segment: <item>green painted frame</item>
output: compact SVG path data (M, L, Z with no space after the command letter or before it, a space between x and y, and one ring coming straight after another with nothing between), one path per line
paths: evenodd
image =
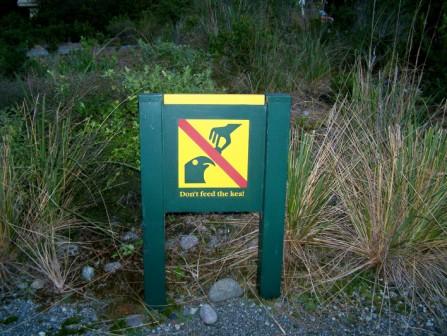
M164 220L166 212L259 212L261 216L259 243L258 286L261 297L268 299L280 296L283 252L285 205L291 99L289 95L276 94L266 95L266 102L265 106L237 105L164 105L162 94L143 94L139 96L140 130L141 181L143 234L144 282L145 303L152 308L163 309L166 303L165 260L165 225ZM173 198L177 173L170 172L168 168L174 166L177 159L177 147L173 139L177 130L177 121L179 117L184 118L217 119L250 119L249 182L246 199L238 200L198 201L193 199L180 201Z

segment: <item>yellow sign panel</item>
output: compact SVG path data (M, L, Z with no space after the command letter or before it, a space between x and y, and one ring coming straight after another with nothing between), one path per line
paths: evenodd
M246 188L248 183L249 126L249 120L209 119L180 119L178 125L178 188Z
M187 105L265 105L265 96L252 94L253 95L241 94L164 94L164 104L169 105L173 104L174 105L178 104Z

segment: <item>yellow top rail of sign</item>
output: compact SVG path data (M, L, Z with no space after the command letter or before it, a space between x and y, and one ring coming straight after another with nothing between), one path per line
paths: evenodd
M256 94L164 94L164 104L167 105L265 105L265 96Z

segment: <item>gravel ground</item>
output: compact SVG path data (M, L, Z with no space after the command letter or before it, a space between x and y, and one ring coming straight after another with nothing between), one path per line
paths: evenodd
M37 335L35 336L80 334L88 336L91 335L97 335L97 331L89 331L89 329L96 328L100 326L95 309L87 305L74 304L56 304L48 308L46 308L29 300L18 299L11 302L0 307L0 335Z
M214 306L219 320L211 326L204 325L200 318L198 311L194 312L199 305L184 307L182 312L173 313L164 323L155 328L141 327L132 330L128 328L119 332L110 329L113 322L116 328L116 321L102 322L99 317L101 308L95 307L88 303L64 304L66 303L54 304L48 309L28 300L16 299L0 306L0 334L13 336L24 335L36 336L57 335L114 335L118 334L129 335L229 335L233 336L244 335L382 335L447 335L447 314L439 319L434 319L427 310L420 306L410 315L395 312L381 315L369 307L353 307L348 311L343 304L322 307L318 306L311 312L299 305L273 303L269 305L260 305L250 300L242 298L229 300Z

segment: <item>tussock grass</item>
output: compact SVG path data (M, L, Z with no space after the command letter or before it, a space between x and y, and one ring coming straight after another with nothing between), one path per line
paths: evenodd
M335 140L327 129L317 140L318 135L314 132L311 134L299 130L292 130L291 143L289 153L289 161L287 195L287 221L288 229L293 236L295 240L303 242L309 241L323 229L327 226L330 221L327 210L327 206L334 191L330 167L333 163L332 148ZM322 144L317 142L322 140Z
M45 100L37 98L31 106L25 103L15 111L17 124L11 130L1 129L5 134L2 146L0 204L2 212L0 216L1 240L13 244L28 257L32 268L50 281L57 291L61 292L67 289L67 282L72 260L61 254L57 247L59 243L73 240L77 229L82 225L84 230L90 226L79 214L83 208L96 201L97 194L93 178L97 172L94 167L104 147L94 142L92 134L82 133L87 124L73 122L70 117L60 110L50 111L46 109Z
M288 227L286 265L287 286L296 288L293 282L300 282L300 286L316 292L318 287L325 291L340 279L353 279L365 272L376 274L376 283L399 288L405 293L428 302L432 299L446 300L447 280L447 133L441 127L425 124L427 109L419 91L420 76L414 69L402 69L396 64L385 71L374 74L359 62L352 78L351 89L346 96L340 97L333 108L334 120L330 131L316 141L313 135L293 133L289 167L288 210ZM329 202L331 194L335 197Z
M416 129L412 127L395 126L388 129L387 138L381 141L366 129L359 130L348 127L344 146L350 149L338 158L335 176L338 194L349 221L335 226L325 234L324 244L350 258L347 274L374 267L384 278L386 282L404 289L411 289L418 294L427 293L444 297L446 292L447 230L447 138L444 130L436 129Z

